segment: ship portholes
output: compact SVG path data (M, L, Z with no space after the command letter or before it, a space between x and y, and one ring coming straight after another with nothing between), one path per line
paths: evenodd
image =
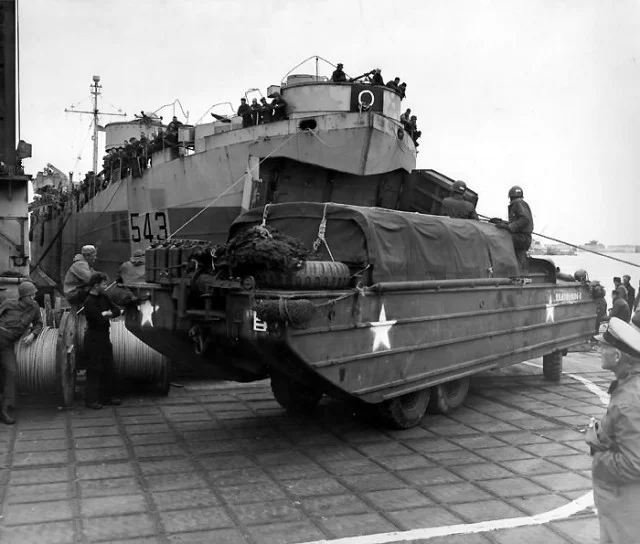
M305 119L300 122L299 126L300 130L315 130L317 127L317 121L314 119Z
M400 127L399 127L397 131L397 136L399 140L403 140L404 136L404 129Z

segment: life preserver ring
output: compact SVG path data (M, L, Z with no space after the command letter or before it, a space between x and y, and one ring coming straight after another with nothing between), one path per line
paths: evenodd
M359 92L358 97L358 103L359 107L362 111L366 111L370 109L374 105L375 101L375 96L373 92L367 89Z

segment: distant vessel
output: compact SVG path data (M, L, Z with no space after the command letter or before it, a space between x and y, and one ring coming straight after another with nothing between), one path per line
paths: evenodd
M546 247L546 255L561 255L568 256L577 255L577 250L575 247L569 246L565 244L553 244L555 245L550 245Z

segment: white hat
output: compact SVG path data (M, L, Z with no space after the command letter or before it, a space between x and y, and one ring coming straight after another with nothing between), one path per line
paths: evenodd
M81 250L81 254L86 255L97 253L97 250L95 246L91 245L84 245Z
M616 317L611 317L607 330L602 334L595 337L597 341L610 345L633 357L640 358L640 330L626 322Z

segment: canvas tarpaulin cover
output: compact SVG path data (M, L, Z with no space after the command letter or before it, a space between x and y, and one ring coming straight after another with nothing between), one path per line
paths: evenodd
M310 250L317 238L322 217L326 218L325 239L334 259L354 267L363 267L370 265L374 282L464 279L519 276L519 270L510 234L503 230L496 229L494 225L472 220L466 220L384 209L325 203L302 202L267 205L266 224L301 240ZM261 224L263 217L263 208L256 208L240 216L231 226L230 237L246 227ZM322 247L318 259L330 259L326 247Z

